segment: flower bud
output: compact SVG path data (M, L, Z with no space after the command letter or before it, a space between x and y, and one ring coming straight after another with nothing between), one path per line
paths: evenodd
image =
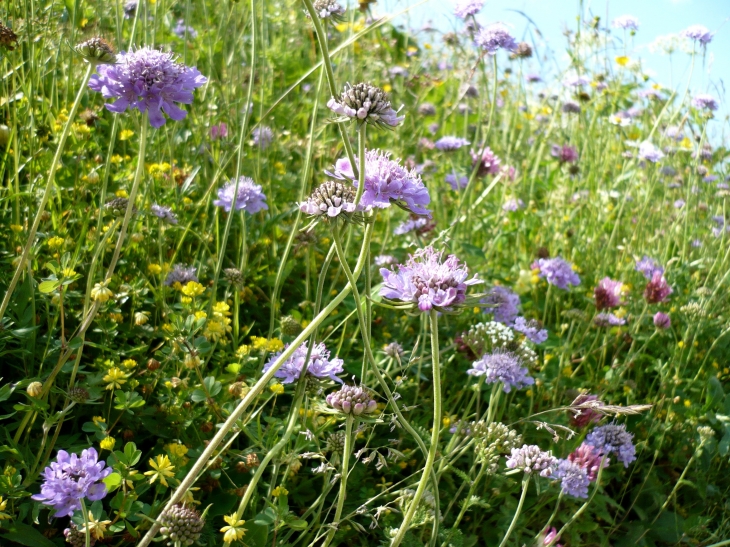
M43 389L43 385L40 381L35 381L27 386L26 390L29 396L36 398L40 397L42 393Z
M329 394L326 398L328 404L337 410L346 414L352 414L356 416L372 413L377 411L377 402L371 397L369 392L364 387L344 385L340 390Z
M95 37L77 45L76 50L84 59L93 64L113 64L116 60L116 54L112 46L105 40L99 37Z

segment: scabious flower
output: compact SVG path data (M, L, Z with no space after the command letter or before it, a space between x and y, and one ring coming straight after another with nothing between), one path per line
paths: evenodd
M654 272L651 279L647 284L644 291L644 297L648 303L659 303L664 302L673 291L672 289L668 284L664 276L659 272Z
M543 477L550 477L553 473L559 461L548 452L543 451L536 445L524 445L520 448L512 448L506 463L507 468L514 469L519 469L528 474L539 471L539 475Z
M397 259L391 255L379 255L375 257L374 261L377 266L387 266L392 265L397 263Z
M402 357L405 352L402 346L397 342L391 342L384 347L383 350L386 355L394 359L398 359Z
M262 210L267 210L268 206L265 201L266 197L262 190L262 186L255 183L250 177L240 176L237 185L235 180L231 180L218 190L218 199L213 202L214 205L223 207L226 212L230 212L233 207L236 210L244 210L250 214L254 214Z
M210 137L212 140L223 139L228 136L228 127L225 122L221 122L220 124L214 125L210 128Z
M343 413L358 416L365 414L369 414L377 411L377 403L371 396L368 390L362 387L356 386L343 385L339 391L333 392L327 395L326 400L328 405L337 410Z
M477 174L479 176L484 176L488 174L495 175L499 173L501 160L493 152L488 146L484 146L480 154L471 149L472 166L479 164Z
M161 525L160 532L163 538L170 540L171 544L178 543L185 546L191 545L198 540L206 521L201 517L200 513L192 507L181 504L177 504L169 509L162 512L158 518Z
M600 281L594 290L595 305L599 311L605 309L614 308L621 305L622 288L623 284L619 281L615 281L606 276Z
M671 326L671 320L669 316L665 313L661 312L657 312L653 317L653 321L656 328L663 330L669 329Z
M425 312L435 308L440 311L450 311L464 303L468 286L483 283L476 276L468 280L468 269L454 255L450 255L442 262L443 252L437 252L430 245L409 256L406 264L398 265L398 272L383 268L379 271L385 280L379 294L387 299L411 303L421 311Z
M112 468L106 466L104 461L98 461L98 455L94 447L82 451L80 458L77 454L69 454L63 450L58 451L56 461L47 466L42 475L44 479L39 493L31 498L55 509L54 518L72 516L75 511L81 509L81 502L85 498L91 501L103 500L107 493L106 485L101 481L112 472Z
M684 207L686 203L685 200L681 199L677 199L679 200L675 200L673 204L674 208L679 209L683 208Z
M575 74L569 74L564 77L562 82L565 87L571 87L575 88L582 87L590 83L590 79L586 76Z
M341 19L345 12L345 8L338 3L337 0L314 0L313 5L314 9L320 19L326 19L330 18L336 20ZM308 11L305 12L308 18L310 16Z
M639 22L637 18L631 15L623 15L616 18L612 21L612 26L615 28L620 28L626 30L638 31L639 26Z
M267 126L260 126L253 129L252 135L253 143L257 146L259 146L262 150L267 148L273 140L274 136L273 132L271 128Z
M680 37L688 38L694 41L698 41L702 46L706 45L711 42L714 35L714 33L711 33L707 28L702 25L692 25L679 33Z
M664 153L650 142L648 141L643 141L639 146L639 158L647 160L653 163L660 161L665 156Z
M340 182L330 181L326 181L314 190L307 200L299 205L300 210L306 214L318 216L325 214L330 218L334 218L343 213L347 215L356 211L355 199L356 195L353 187Z
M151 127L159 128L166 123L163 111L173 120L180 121L186 117L186 112L173 103L191 104L193 100L193 90L205 84L208 80L196 69L178 63L172 53L145 47L131 52L121 52L117 57L117 62L112 65L98 65L97 72L91 78L89 86L92 90L100 92L107 99L116 98L115 103L106 103L105 107L113 113L122 113L129 108L137 109L142 113L147 112Z
M483 310L488 313L492 313L495 321L507 325L511 325L517 317L519 313L520 301L520 297L509 288L502 286L495 286L490 290L485 298L480 302L484 304Z
M635 452L635 448L633 444L633 434L626 431L625 426L612 423L596 428L586 437L585 442L590 445L594 446L602 455L616 454L618 461L622 462L626 468L630 463L636 459Z
M359 126L363 123L369 123L382 128L394 128L404 120L405 116L400 116L392 107L387 93L380 88L368 83L360 83L353 86L346 84L344 91L338 99L333 97L327 102L327 107L340 116L342 121L349 119L356 119Z
M574 163L578 161L578 153L576 148L569 145L562 145L553 144L551 151L551 155L556 158L562 163Z
M514 352L498 349L490 353L486 354L472 364L472 368L467 371L467 374L474 376L484 376L486 384L502 383L504 392L509 393L513 388L517 389L534 384L534 379L528 375L529 372L520 359Z
M539 74L535 73L529 73L525 76L525 80L529 83L537 83L542 81L542 77Z
M367 150L365 160L364 190L361 199L360 205L365 207L387 208L394 203L414 213L421 215L429 215L430 211L424 207L430 203L428 191L417 172L403 167L398 161L390 159L390 154L379 150ZM330 176L342 180L352 180L357 187L357 178L348 158L342 158L336 162L335 169L332 173L327 172Z
M150 212L157 217L170 223L171 224L177 224L178 220L175 214L170 207L153 204L150 208Z
M189 281L198 282L198 279L196 275L196 267L192 266L187 266L180 264L176 264L168 274L163 285L170 286L176 283L180 283L182 285L186 285Z
M598 450L593 446L584 442L570 454L568 456L568 460L578 465L586 471L588 480L592 482L596 479L598 472L601 467L602 460L604 469L609 463L609 458L604 458Z
M567 101L563 104L562 109L563 113L580 113L581 111L581 106L577 103L573 101Z
M636 263L635 270L641 272L644 277L648 279L651 279L655 273L664 274L664 268L657 262L648 256L644 255L641 259L637 260Z
M451 187L455 191L460 190L466 187L468 183L468 177L464 176L459 176L454 173L450 173L445 176L445 180Z
M559 460L556 468L553 474L554 478L561 481L561 491L565 494L580 498L588 498L588 487L590 483L585 469L576 463L569 460Z
M510 198L502 205L502 209L507 212L515 212L526 207L522 199L516 198Z
M129 19L134 17L138 6L138 0L129 0L124 4L123 9L125 14L124 17L125 19Z
M343 383L336 375L343 372L343 360L338 358L330 358L330 352L322 342L314 346L308 363L306 367L306 374L321 379L328 378L336 382ZM308 348L308 342L305 342L297 348L293 354L276 372L274 376L282 380L282 384L293 383L299 379L305 364ZM264 367L263 372L267 372L282 353L281 351L272 355Z
M454 14L461 19L466 20L469 16L473 16L480 12L484 4L484 0L458 0L454 8Z
M435 148L442 151L452 151L457 150L461 148L470 144L470 142L465 139L459 137L451 136L445 136L438 139L435 143Z
M94 64L113 64L116 60L116 54L113 47L107 41L100 37L94 37L79 44L75 47L76 51L87 61ZM0 28L4 28L0 23Z
M579 409L573 409L570 419L570 424L578 428L582 428L592 423L598 423L601 418L601 413L591 408L581 408ZM588 394L580 394L571 404L572 407L599 400L596 395Z
M596 315L593 320L594 324L600 327L620 326L625 324L626 320L618 317L612 313L603 312Z
M540 344L546 341L548 337L548 333L546 329L542 329L540 323L536 320L527 320L522 316L516 318L512 327L514 330L523 334L531 341L536 344Z
M717 110L718 104L715 98L708 94L699 94L694 96L691 102L692 106L699 109L705 109L713 111Z
M395 227L393 231L394 235L404 235L413 231L420 232L428 226L429 222L428 218L420 217L421 218L409 219L401 223Z
M191 26L186 25L184 19L178 19L176 25L173 29L173 33L180 39L184 39L187 37L193 41L198 35L197 31Z
M570 264L558 256L558 257L545 259L541 258L534 262L531 267L535 269L539 270L539 277L545 278L548 283L562 289L567 290L569 285L576 286L580 284L580 278L573 270Z
M499 49L505 49L509 51L513 51L517 48L517 43L505 25L501 23L496 23L480 30L474 39L477 45L487 51L488 55L495 55Z

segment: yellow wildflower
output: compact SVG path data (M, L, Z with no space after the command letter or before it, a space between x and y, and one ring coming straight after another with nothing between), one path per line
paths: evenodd
M251 347L247 345L241 345L236 351L236 356L240 358L242 358L246 356L250 353L251 349Z
M11 516L4 512L7 506L7 500L3 500L3 496L0 496L0 521L3 520L8 520L12 518Z
M115 191L115 193L116 197L121 198L128 198L128 194L126 190L122 189Z
M23 226L22 225L12 224L10 226L11 230L17 233L22 231L23 230Z
M626 56L617 56L616 58L615 56L615 61L618 65L623 67L627 65L630 59Z
M105 437L100 443L101 450L102 449L112 451L115 445L115 439L110 436Z
M149 312L143 311L139 311L141 312L135 312L134 317L134 319L135 325L140 326L144 325L148 322L149 318Z
M115 294L106 286L108 282L100 282L95 284L91 291L91 297L97 302L104 303L111 299Z
M125 129L121 131L119 136L119 140L123 141L127 140L133 136L134 135L134 131L127 129Z
M120 155L116 154L110 158L111 163L114 164L120 164L123 160L123 159Z
M273 383L275 384L271 385L269 389L276 395L280 395L284 393L285 389L283 385L279 383Z
M272 492L272 496L277 497L281 495L287 495L290 493L285 488L281 486L277 486Z
M219 341L221 338L225 337L226 333L232 331L230 324L231 320L225 317L221 319L215 319L208 321L206 328L203 334L207 338L215 342Z
M133 368L137 366L137 362L133 359L127 359L121 362L122 366L129 369Z
M152 484L158 479L163 486L167 487L168 485L166 478L174 476L173 470L175 467L171 462L167 455L159 455L154 458L149 460L148 465L154 470L145 472L144 475L151 477L149 482Z
M241 520L235 513L228 516L223 516L224 520L228 525L219 530L224 533L224 543L227 545L244 537L246 530L243 526L245 525L245 520Z
M182 287L183 294L190 297L194 297L202 295L205 289L204 289L203 285L197 282L193 281L189 281L186 285Z
M196 311L194 314L195 318L198 319L207 318L207 313L201 310L202 311Z
M213 311L215 315L223 316L227 316L231 315L230 311L230 306L225 302L216 302L213 307Z
M121 369L117 367L112 367L108 372L103 378L103 382L107 383L106 389L111 390L117 389L121 389L122 385L127 382L128 375L124 373Z
M162 267L158 264L149 264L147 268L148 272L153 275L157 275L161 273L162 269Z
M77 275L77 272L71 268L63 268L61 273L64 278L71 278Z
M188 453L189 449L185 445L178 443L171 443L164 446L164 449L174 458L182 458Z
M47 244L51 249L59 248L64 244L65 240L59 236L55 236L50 238L47 240Z
M102 521L96 520L94 516L89 512L88 519L89 517L89 529L91 537L97 540L100 540L104 538L104 535L107 530L106 527L111 524L111 520L106 520ZM86 529L85 525L78 530L82 533L85 533Z
M103 417L99 416L95 416L92 418L92 422L96 425L103 424L105 423L105 419Z
M282 175L286 173L285 167L283 163L279 161L278 161L274 163L274 168L277 174Z
M181 299L181 303L186 305L192 303L192 298L186 296L182 296Z

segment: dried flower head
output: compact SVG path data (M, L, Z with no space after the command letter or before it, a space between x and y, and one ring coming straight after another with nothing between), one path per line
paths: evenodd
M345 89L338 99L332 97L327 104L328 108L340 116L339 121L346 121L350 119L356 119L358 124L367 123L372 124L378 127L390 129L400 124L406 116L398 116L398 114L392 107L387 93L380 88L368 83L360 83L353 86L346 84Z
M506 464L509 469L519 469L527 473L539 472L539 475L543 477L550 477L559 461L548 452L544 452L536 445L524 445L520 448L511 448L511 455L507 460Z
M164 539L168 540L168 545L179 545L186 546L191 545L197 541L206 522L194 508L181 504L177 504L166 510L158 517L158 521L161 525L160 532Z
M2 23L0 23L0 46L12 51L17 46L17 42L18 38L12 29L8 27Z
M340 217L346 220L351 219L351 214L355 212L357 208L355 203L356 193L353 186L334 181L326 181L316 188L306 200L299 205L300 210L304 213L317 216L324 215L332 219Z
M241 271L236 268L227 268L223 270L224 276L227 282L232 285L238 287L242 286L244 279Z
M280 320L280 329L282 334L288 336L298 336L302 332L303 328L300 322L293 317L289 315L283 316Z
M369 414L377 411L377 403L372 397L369 391L361 386L355 386L343 385L338 391L328 394L326 398L327 403L333 408L343 413L358 416L365 414Z
M531 58L533 54L533 50L530 44L526 42L520 42L515 49L511 57L516 58Z
M116 62L116 54L112 45L104 39L100 37L94 37L77 45L75 49L86 61L95 64L112 64Z
M128 206L129 202L128 198L118 197L109 201L105 204L105 208L111 211L113 215L118 216L124 215ZM132 210L132 214L137 214L137 208L133 204Z
M71 523L69 528L66 528L63 533L67 543L68 543L73 547L85 547L86 543L86 536L85 532L80 531L75 523ZM94 546L96 543L96 538L91 534L89 546Z

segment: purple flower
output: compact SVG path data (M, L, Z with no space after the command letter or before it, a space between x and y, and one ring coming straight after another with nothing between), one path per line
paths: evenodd
M623 15L616 18L612 21L612 26L615 28L620 28L626 30L638 31L639 26L639 22L637 18L631 15Z
M673 291L662 274L658 272L655 272L650 280L647 284L644 291L644 297L648 303L659 303L664 302Z
M80 458L77 454L69 454L63 450L58 451L56 461L47 466L42 475L44 479L41 488L41 492L31 497L36 501L40 501L45 505L51 506L55 509L54 518L72 516L75 511L81 509L81 502L85 498L91 501L103 500L107 493L106 485L101 481L112 472L112 468L106 466L105 461L98 461L98 455L94 447L82 451Z
M514 330L523 334L531 341L536 344L540 344L546 341L548 337L548 333L546 329L542 329L540 323L536 320L527 320L522 316L516 318L512 327Z
M452 151L457 150L462 147L470 144L470 142L465 139L453 136L444 136L436 141L435 146L438 150L445 151Z
M252 136L254 145L259 146L262 150L267 148L273 140L274 136L272 129L267 126L260 126L253 129Z
M717 110L718 104L715 98L708 94L698 94L692 99L691 103L695 108L702 109L707 109L713 111Z
M399 224L393 231L394 235L404 235L408 233L413 231L417 231L421 230L428 225L429 221L427 218L421 217L422 218L409 219Z
M432 103L425 102L419 105L418 109L418 113L423 116L432 116L437 113L436 108Z
M326 213L327 217L334 218L344 213L346 220L349 214L355 212L358 208L355 203L356 194L354 189L350 184L337 181L333 181L327 180L315 189L305 201L299 204L300 210L306 214L318 216Z
M490 55L495 55L500 48L512 51L518 46L516 42L505 25L501 23L495 23L479 31L475 38L476 44L485 50Z
M568 289L569 284L575 286L580 285L580 278L573 270L570 264L560 257L539 259L533 263L531 267L539 270L539 277L545 278L548 283L564 290Z
M343 383L336 375L343 372L343 360L338 358L330 358L330 352L322 342L314 346L306 370L306 374L322 379L328 378L336 382ZM293 383L299 379L305 364L308 348L308 342L305 342L297 348L293 354L276 372L274 376L282 380L282 384ZM267 372L282 353L278 352L272 356L264 366L263 373Z
M134 17L138 6L138 0L129 0L123 5L124 15L124 19L130 19Z
M699 41L701 45L705 45L711 42L714 35L714 33L711 33L707 28L702 25L692 25L679 33L679 35L682 37L688 38L694 41Z
M164 285L171 286L177 283L184 285L191 281L199 282L196 273L196 267L192 266L186 266L182 264L176 264L168 274L164 282Z
M653 320L655 327L661 330L665 330L671 328L671 320L668 314L662 312L658 312L654 315Z
M468 177L464 176L458 176L454 173L450 173L445 176L445 180L451 187L454 191L460 190L466 187L468 183Z
M388 208L391 203L395 203L418 215L430 215L430 211L424 207L430 203L430 197L427 190L420 177L414 170L408 170L398 162L390 159L390 154L377 150L367 150L365 160L365 185L360 204L365 207ZM334 173L326 173L341 180L349 179L357 185L357 179L348 158L342 158L336 162Z
M540 82L542 81L542 77L538 74L534 73L529 73L525 76L525 80L529 83L535 83Z
M563 105L561 110L565 113L579 113L581 112L581 108L579 104L573 101L566 101Z
M428 128L429 132L433 135L434 134L439 130L440 126L439 124L434 122L434 123L429 124Z
M592 423L598 423L601 418L601 414L592 408L581 408L572 410L573 413L570 418L570 424L578 428L582 428ZM580 405L598 400L597 395L587 394L581 394L571 403L571 407Z
M572 88L582 87L590 83L590 79L585 76L572 74L565 77L562 82L565 87L574 87Z
M662 97L661 93L657 90L653 88L641 90L637 93L640 97L652 99L661 99Z
M614 308L622 304L621 300L622 284L620 281L615 281L605 276L594 289L595 306L599 311L605 309Z
M590 483L586 470L578 464L566 459L567 460L559 460L557 467L552 476L556 479L561 481L561 491L565 494L580 498L588 498L588 487Z
M398 66L394 66L389 69L389 73L391 77L396 77L400 76L405 78L408 77L409 72L406 68Z
M346 9L337 2L337 0L315 0L312 5L320 19L325 19L330 18L338 21L345 13ZM309 12L305 12L307 17L310 17Z
M603 455L616 454L618 461L622 462L626 468L630 463L636 459L635 454L635 448L633 444L633 434L626 431L625 425L609 424L595 428L585 439L586 443L593 446Z
M502 206L502 210L509 212L515 212L526 207L522 199L516 198L509 198Z
M185 39L187 35L193 41L198 35L197 31L193 27L186 25L183 19L178 19L176 25L173 29L173 33L180 39Z
M370 123L382 128L394 128L404 120L405 116L400 116L392 107L387 94L381 89L368 83L360 83L353 86L346 84L344 91L338 99L332 98L327 102L327 107L340 116L340 120L355 119L359 125L363 123Z
M664 134L666 137L674 140L679 141L683 140L684 135L680 128L676 126L670 126L665 129Z
M217 125L213 125L210 129L210 138L213 140L226 138L228 135L228 128L226 122L222 122Z
M177 224L178 220L175 214L170 207L162 206L157 204L153 204L150 208L151 213L161 219L165 220L171 224Z
M467 374L474 376L484 376L486 384L502 383L504 392L509 393L513 388L520 389L523 387L534 384L534 379L530 376L527 368L523 366L521 359L513 352L500 349L496 349L491 353L487 353L478 360L472 363L472 368L467 371Z
M91 77L89 86L92 90L101 92L105 99L116 98L115 103L106 103L104 107L115 113L122 113L129 108L136 109L143 113L147 112L151 127L159 128L166 123L162 110L173 120L180 121L186 117L186 112L173 103L191 104L193 100L193 90L205 84L208 80L195 68L191 68L177 62L173 54L145 47L128 53L122 52L117 56L117 63L112 65L98 65L96 74Z
M361 386L355 386L343 385L339 391L333 392L326 396L327 403L333 408L345 414L352 414L356 416L373 413L377 411L377 402L372 398L372 394L365 388Z
M588 479L592 482L595 480L600 469L602 460L604 469L608 464L609 458L604 459L600 452L593 446L584 442L570 454L568 456L568 460L578 465L586 471Z
M483 308L485 312L492 313L495 321L502 323L506 325L511 325L519 314L520 300L519 296L510 289L503 286L495 286L489 292L486 297L480 302L486 305Z
M475 277L468 279L468 269L453 255L449 255L446 260L442 261L443 252L438 252L429 246L409 256L405 265L398 265L398 272L383 268L379 271L385 280L379 294L385 298L415 304L421 312L434 309L449 311L466 301L466 293L468 286L483 282Z
M480 154L471 149L472 166L479 164L477 174L479 176L484 176L488 174L495 175L499 173L501 160L496 156L488 146L485 146Z
M262 191L261 185L255 184L253 180L249 177L241 176L238 180L238 185L233 179L217 191L218 199L213 202L214 205L223 207L226 212L230 212L233 207L236 210L244 210L250 214L254 214L262 210L267 210L268 206L265 201L266 197Z
M626 320L618 317L612 313L603 312L596 315L593 320L594 324L600 327L620 326L625 324Z
M686 203L683 199L679 199L675 201L674 201L673 205L675 209L680 209L684 207Z
M476 15L482 9L484 4L484 0L458 0L454 8L454 14L461 19L465 20L470 16Z
M664 157L664 153L656 147L649 141L643 141L639 146L639 158L648 160L649 161L655 163L659 161Z
M569 145L562 145L553 144L551 151L551 155L556 158L562 163L573 163L577 162L579 157L576 148Z
M651 279L655 273L664 274L664 269L661 265L651 258L645 255L641 259L636 261L635 270L641 272L646 279Z
M374 261L377 266L386 266L396 264L398 260L394 256L390 255L379 255L375 257Z
M536 445L524 445L520 448L512 448L511 453L506 462L507 469L519 469L526 473L539 472L540 476L545 477L551 477L559 461L548 452L543 451Z

